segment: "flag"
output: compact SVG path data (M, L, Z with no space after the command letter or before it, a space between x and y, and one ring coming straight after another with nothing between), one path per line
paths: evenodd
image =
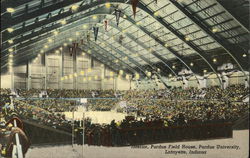
M135 19L137 5L139 1L140 0L131 0L133 13Z
M88 31L87 36L87 42L91 41L90 40L90 33Z
M94 34L95 42L97 40L98 32L99 28L97 27L93 27Z
M121 10L115 9L115 13L117 26L119 25L119 21L121 14Z
M104 27L105 31L107 31L108 23L108 21L106 19L104 22Z

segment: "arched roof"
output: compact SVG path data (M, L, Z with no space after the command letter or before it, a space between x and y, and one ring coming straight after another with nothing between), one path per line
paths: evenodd
M130 73L137 72L145 76L148 71L157 72L158 76L172 74L177 75L180 70L184 68L189 70L193 73L201 73L205 70L217 73L217 67L219 63L232 62L236 68L242 71L248 69L248 61L245 55L250 56L248 55L249 43L249 27L245 24L250 22L248 17L243 20L239 17L239 13L235 14L231 6L222 0L157 0L142 0L138 2L136 15L134 19L130 0L111 0L107 1L93 0L87 0L83 1L77 0L70 1L66 0L20 0L17 2L13 0L1 1L1 34L2 36L1 67L6 68L8 64L8 57L11 52L11 48L14 49L14 64L18 64L33 59L40 53L55 49L61 46L65 43L71 44L72 41L86 39L87 34L91 34L91 41L80 47L94 57L108 65L117 71L123 69ZM249 17L247 10L250 2L242 0L236 2L232 0L238 7L244 16ZM95 43L92 31L93 26L99 26L99 33L97 41ZM116 9L121 11L120 25L116 26L116 18L114 14ZM104 20L108 20L108 32L104 28ZM13 8L15 12L11 13L7 12L7 8ZM14 30L8 32L8 28L12 28ZM218 62L212 62L215 57ZM45 44L49 48L44 48Z

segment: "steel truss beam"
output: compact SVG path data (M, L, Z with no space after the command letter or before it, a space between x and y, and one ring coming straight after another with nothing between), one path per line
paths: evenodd
M113 9L111 12L111 10L107 13L105 14L111 14L109 13L113 12ZM102 11L99 13L97 14L100 14L102 13ZM133 23L135 24L134 20ZM97 9L100 10L100 9L101 8ZM171 70L172 72L174 71L172 70ZM94 13L93 11L92 13ZM103 14L104 14L104 13L103 12ZM89 13L89 15L90 15L90 14ZM121 31L121 30L120 29L120 31ZM25 43L25 45L26 45L26 44ZM164 62L164 61L163 60L163 62ZM166 62L165 63L166 65ZM168 67L169 67L169 66L168 65ZM175 73L174 72L174 74L175 74Z
M185 42L185 40L183 36L173 28L166 23L162 18L157 17L153 17L153 12L147 8L141 3L139 3L137 7L141 9L155 19L160 23L167 28L172 32L178 37ZM214 66L211 65L210 62L209 63L206 57L205 58L203 52L192 44L191 42L186 42L192 48L200 55L213 71L217 74ZM98 0L98 4L94 2L92 4L83 6L79 8L79 11L82 11L83 9L83 7L89 8L94 7L105 3L103 1L99 2ZM64 18L74 13L71 12L64 12L68 14L61 13L60 15L64 14L64 16L62 16L58 19ZM109 2L114 3L112 2L121 3L125 3L125 1L121 0L112 0ZM219 77L218 77L219 80L221 84L221 81Z
M83 1L81 0L76 0L72 1L64 0L58 3L54 3L53 5L51 5L37 9L31 8L29 9L33 9L36 11L31 12L28 14L24 14L20 16L13 18L9 15L10 16L4 16L2 20L3 24L2 26L2 30L4 30L9 27L16 25L19 23L21 23L24 21L30 20L31 19L36 18L44 14L48 14L56 10L60 10L62 8L73 5L74 4ZM19 1L11 0L11 1L15 1L11 4L9 2L8 7L14 7L18 5L19 4L23 4L28 1L24 0L19 0L23 3L19 3ZM69 13L73 11L70 10L65 13Z
M170 71L177 76L176 72L170 67L171 64L165 59L162 57L160 58L161 55L156 52L157 51L152 51L152 53L156 58L160 59L161 62L166 66L167 66ZM136 44L140 46L147 51L148 51L149 47L148 47L144 44L138 40L131 34L126 32L127 33L124 33L128 38L135 42L136 42ZM118 27L112 22L110 22L110 26L116 29L120 32L122 32L122 29ZM153 65L153 63L149 61L145 58L144 59L142 55L142 60L143 60L148 63L148 64ZM126 48L127 47L123 46L124 47L131 52L135 52L129 49L131 48ZM135 22L128 18L127 18L131 23L132 21L134 25L135 23ZM149 36L151 35L146 32L143 32ZM115 40L117 43L119 42ZM151 53L150 51L149 53ZM140 30L140 27L139 28ZM164 72L164 69L163 70Z
M245 27L247 26L244 25L230 13L230 11L225 8L222 4L221 1L218 0L216 1L218 5L222 8L223 8L226 13L227 14L233 18L234 20L235 21L240 25L242 29L244 29L249 35L250 31L249 26Z
M120 55L127 56L129 61L134 64L138 67L140 71L139 72L141 75L146 76L145 70L146 69L142 68L142 66L133 59L129 57L129 56L122 52L117 50L113 50L116 52L120 54ZM109 54L110 54L110 53L100 46L93 42L90 43L93 45L100 50L101 50L106 53ZM110 45L110 44L105 41L106 45ZM122 60L121 58L120 61Z
M92 54L87 54L90 56L102 63L103 63L108 67L113 70L117 72L120 70L121 66L121 65L114 63L112 65L112 61L113 60L108 60L110 59L106 57L101 54L96 52L97 51L92 50L94 53L98 55L98 57L101 57L102 59L103 60L99 60L96 55ZM59 42L58 40L58 44L54 45L55 46L47 51L48 52L49 52L60 46L62 43L61 39ZM32 54L29 53L28 55L32 57L30 58L35 58L37 55L38 54L33 52ZM20 61L16 64L19 64L25 62L26 60L23 56L21 60L18 60ZM133 74L133 72L130 67L126 66L128 67L128 71L127 72L131 74ZM123 64L124 64L128 65L124 62ZM6 64L3 66L7 66ZM107 63L111 63L111 64L109 64Z
M154 71L154 67L152 62L143 56L140 55L139 58L140 58L144 61L151 67L151 71ZM135 61L126 54L121 51L117 51L122 55L127 56L131 62L135 64L136 63L138 62ZM160 74L156 72L156 74L165 86L167 87L167 83L165 83L165 82L162 78ZM132 49L124 45L121 46L123 47L132 53L134 52ZM113 36L109 34L111 33L106 33L107 36L111 37ZM138 41L133 38L132 40L135 42L136 42ZM114 40L115 42L119 43L118 41ZM111 44L110 45L109 43L110 47L112 47ZM113 25L110 26L114 27ZM129 35L127 34L126 34L127 36ZM128 37L131 38L133 37ZM167 74L166 71L165 73Z
M85 14L91 16L91 13L104 14L110 14L115 10L110 10L108 11L102 8L98 8L98 12L93 11L90 13ZM178 59L181 60L180 56L178 56L176 55L178 55L175 51L170 48L168 50L174 54L174 55L178 57L176 58L180 58ZM151 33L147 31L147 30L140 26L137 28L142 29L143 29L144 33L148 34L150 36ZM137 26L135 21L131 18L128 18L130 22L136 25ZM164 62L165 66L167 62L168 61L160 59ZM159 57L159 55L155 55L156 52L153 52L154 55ZM189 68L187 69L190 69L185 62L184 65L185 65ZM161 45L164 47L164 45L162 41ZM46 32L49 30L44 30L44 32ZM52 27L54 26L50 26L54 29L54 27L55 27L57 26ZM76 19L79 19L79 17L76 17ZM156 39L158 38L154 37L152 38ZM171 71L173 72L172 68ZM168 66L169 68L171 67L169 66ZM29 36L28 38L30 38ZM26 37L25 39L27 39ZM24 45L26 45L25 43ZM108 13L105 13L106 12Z
M93 53L87 54L93 57L100 62L106 65L109 65L110 68L116 71L117 74L121 68L119 64L111 62L113 61L108 59L110 58L108 57L103 56L101 53L97 53L99 52L95 50L90 48L87 44L84 44L85 47L92 50L90 51L95 53L93 54L91 54ZM132 69L133 69L135 68L131 68L128 64L120 62L122 63L120 64L127 65L125 66L129 68L128 69L127 73L133 74L134 73ZM104 50L98 49L99 50L102 52L106 53L104 54L109 54L108 52ZM86 49L82 47L81 47L84 51ZM101 60L97 58L101 57ZM105 60L103 62L103 59L107 59ZM115 67L113 66L116 65ZM108 64L109 63L111 64Z
M224 49L232 58L238 66L239 68L244 74L247 77L243 69L243 65L242 65L239 63L240 59L240 55L233 52L239 52L239 51L247 53L247 50L242 49L242 48L237 46L231 47L229 43L217 34L212 33L211 29L209 29L209 23L208 25L205 21L201 22L202 20L203 19L197 16L198 15L193 15L191 11L186 8L185 8L179 4L179 3L174 0L170 0L171 3L176 7L185 15L192 21L202 30L213 39L220 45L224 48Z

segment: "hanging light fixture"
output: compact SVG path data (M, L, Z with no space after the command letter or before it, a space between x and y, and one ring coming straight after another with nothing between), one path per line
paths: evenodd
M14 13L15 11L15 9L13 8L8 8L5 10L9 13Z
M122 75L123 75L123 70L119 70L119 74Z
M151 77L152 73L151 72L147 72L147 76L150 77Z
M106 8L110 8L111 6L112 5L108 2L106 2L105 5Z
M63 25L65 25L67 23L65 19L64 19L59 22Z
M218 29L216 28L212 28L212 32L214 33L218 32Z
M55 36L59 34L59 32L58 31L54 31L53 33Z
M10 44L13 44L13 40L8 40L9 45Z
M218 59L214 58L213 61L215 63L218 61L216 60Z
M154 11L154 16L157 16L155 17L159 16L159 12L157 10L155 13Z
M80 6L75 4L74 5L73 4L71 8L72 10L73 11L77 11L79 7Z
M137 72L135 75L135 79L137 80L141 77L140 76Z
M83 76L84 75L84 71L82 71L79 73Z
M7 28L7 30L10 34L11 33L15 30L12 28Z
M91 72L93 70L90 68L88 68L88 72Z
M129 79L129 75L127 73L125 77L128 81Z
M10 53L14 51L14 49L13 48L9 48L8 50Z

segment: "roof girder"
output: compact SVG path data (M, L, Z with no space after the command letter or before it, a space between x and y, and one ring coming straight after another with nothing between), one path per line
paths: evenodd
M209 36L224 48L224 49L232 58L236 63L240 69L244 74L246 76L243 69L243 64L242 66L239 62L239 56L232 52L234 51L238 51L240 50L244 52L246 51L241 49L243 48L237 47L236 49L232 47L230 47L230 44L225 40L219 36L217 34L217 36L213 33L212 32L208 27L209 26L205 21L201 22L201 18L196 15L192 15L192 11L188 10L187 8L183 8L179 3L173 0L170 0L171 3L179 9L177 10L179 10L191 20L202 30Z

